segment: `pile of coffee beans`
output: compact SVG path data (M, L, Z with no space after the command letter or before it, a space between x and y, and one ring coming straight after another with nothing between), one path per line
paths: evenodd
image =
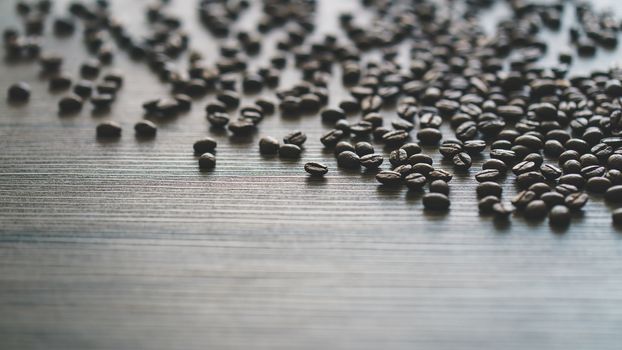
M95 110L109 109L123 85L124 75L110 68L118 50L147 65L171 90L172 94L142 102L145 119L134 124L137 136L155 137L158 123L191 110L195 99L208 95L210 101L205 107L208 126L233 137L248 138L259 132L263 118L278 112L282 117L313 116L329 128L318 141L333 153L338 167L348 172L372 172L380 186L428 192L422 196L423 207L430 211L447 211L450 207L450 184L454 175L466 176L478 184L475 195L481 215L491 215L504 220L518 214L531 221L548 220L551 225L566 226L594 195L602 195L609 204L622 203L622 68L601 69L584 75L568 75L575 55L592 56L599 50L616 47L622 24L609 13L599 13L587 3L569 5L560 0L549 3L509 0L510 16L498 22L492 34L485 34L477 15L492 4L493 0L462 1L459 7L450 2L427 0L415 1L361 0L370 21L349 12L338 14L339 32L316 35L316 0L263 0L260 17L253 30L237 30L233 24L252 4L248 0L225 1L199 0L198 18L220 42L219 60L207 65L200 50L191 48L191 36L183 30L183 19L169 13L166 1L156 1L144 10L152 30L146 35L135 35L112 15L107 1L71 2L66 16L54 18L54 35L72 35L78 26L82 28L82 40L92 57L83 63L76 77L63 71L63 56L42 50L40 43L51 1L18 1L17 9L25 27L4 29L4 48L9 59L37 59L52 91L68 91L57 103L61 113L76 113L89 100ZM575 11L577 25L570 28L568 50L559 54L557 64L545 68L538 62L547 54L548 44L537 35L542 29L560 30L564 11ZM258 141L260 154L295 160L303 156L307 134L297 129L279 138L264 136ZM206 137L193 145L200 169L214 169L216 141ZM250 64L254 55L261 51L264 36L277 32L276 53L263 64ZM8 101L27 102L32 92L26 83L16 83L7 90ZM120 138L122 126L111 121L100 123L95 133L102 138ZM284 89L279 81L285 69L293 64L301 80ZM308 161L303 169L314 178L329 173L328 165ZM502 184L510 180L519 190L513 198L504 199ZM330 91L335 81L350 93L336 101ZM622 213L619 208L612 213L613 223L622 224ZM449 167L435 164L432 156L436 151ZM187 59L187 66L178 64L180 58ZM247 96L253 96L253 103L245 104Z

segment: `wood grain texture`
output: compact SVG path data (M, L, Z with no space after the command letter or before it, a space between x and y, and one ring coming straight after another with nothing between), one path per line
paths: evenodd
M317 139L326 129L315 115L286 120L276 115L267 118L256 136L237 140L209 130L202 108L213 96L196 101L193 111L161 126L155 141L135 140L131 126L142 117L141 102L168 92L144 66L121 55L114 62L129 78L109 115L92 115L87 107L79 116L57 116L56 103L61 95L50 95L35 63L0 64L0 92L16 81L28 81L34 87L31 102L22 106L0 105L0 349L565 349L619 349L622 338L622 234L611 227L610 208L595 196L567 230L554 231L545 223L530 223L518 217L504 224L477 215L473 180L466 174L457 174L451 185L452 208L447 215L423 213L420 195L379 188L372 174L338 171L332 153L324 151ZM304 129L310 138L300 161L263 158L257 151L257 139L264 134L279 137L294 129ZM208 61L215 61L217 44L197 22L192 1L173 1L172 11L183 15L194 46L207 54ZM213 172L200 173L190 147L195 140L209 134L218 139L218 165ZM66 70L75 74L86 53L79 38L45 38L44 47L66 54ZM113 12L137 31L146 30L141 12L147 1L112 1ZM358 8L353 1L320 1L320 33L332 31L340 9ZM117 120L125 128L121 140L114 142L97 142L94 125L103 120ZM308 179L302 168L305 161L324 161L331 169L324 181ZM594 61L578 60L578 71L610 64L621 52L601 52ZM20 23L13 13L14 1L1 1L0 10L3 27ZM254 64L266 63L277 32L265 40L266 47ZM237 21L240 28L252 28L257 15L255 9ZM298 75L289 69L283 77L285 85L296 83ZM334 105L345 92L336 83L331 89ZM506 200L515 190L510 181L504 182ZM500 5L488 15L500 14L504 11ZM543 34L552 41L561 38L551 33ZM64 10L63 2L56 3L55 12ZM452 170L433 153L442 168ZM548 60L560 49L553 45ZM478 158L471 173L482 164Z

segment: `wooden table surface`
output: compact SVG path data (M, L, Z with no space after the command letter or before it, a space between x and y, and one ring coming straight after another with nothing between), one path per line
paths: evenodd
M519 216L504 224L478 215L472 175L483 161L477 159L470 176L457 174L451 184L452 209L446 215L423 212L420 195L378 187L373 174L338 170L332 155L321 148L318 138L326 129L315 115L286 120L277 114L266 119L255 136L243 140L210 131L202 108L214 95L195 101L192 111L162 125L154 141L139 141L133 135L133 124L142 118L142 101L166 95L168 90L143 64L118 54L113 66L125 72L127 80L110 113L94 116L88 107L76 116L58 116L56 104L61 95L49 93L36 62L0 63L0 92L21 79L30 83L34 93L28 105L12 106L0 101L0 349L567 349L620 349L622 338L622 233L611 225L610 208L594 195L582 214L575 217L567 230L552 230L547 222L529 223ZM279 138L297 128L310 136L299 162L260 157L257 147L258 138L268 134ZM191 46L205 53L210 63L217 59L217 43L197 21L194 1L176 0L170 5L171 11L184 16L184 27L191 35ZM87 55L78 33L66 39L45 36L44 48L66 55L65 69L74 75ZM218 167L210 173L199 172L191 143L208 134L218 139ZM147 1L112 1L113 12L137 32L146 30L143 12ZM356 1L320 1L318 34L334 31L338 11L358 8ZM98 142L94 127L103 120L116 120L125 128L120 141ZM594 60L578 59L575 72L608 66L620 57L620 51L600 52ZM302 168L305 161L324 161L331 169L324 181L309 179ZM0 1L1 27L20 24L12 1ZM257 16L256 5L236 23L239 28L253 28ZM264 50L254 64L265 64L278 31L264 41ZM549 51L549 61L568 37L547 32L543 36L557 42ZM285 87L299 81L297 74L290 69L282 78ZM331 86L332 105L345 93L338 84ZM490 21L505 13L500 4L484 16ZM507 201L515 190L510 180L504 183ZM65 7L61 0L53 10L63 14ZM572 11L566 11L565 28L572 19ZM597 5L616 4L611 0Z

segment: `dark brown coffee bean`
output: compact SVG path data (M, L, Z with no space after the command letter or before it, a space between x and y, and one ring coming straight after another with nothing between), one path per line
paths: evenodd
M537 197L540 197L540 195L551 190L551 187L547 184L543 182L537 182L528 187L528 191L529 190L535 193Z
M442 180L446 182L450 182L454 176L450 173L442 169L435 169L431 171L427 175L430 181L438 180ZM415 167L416 166L413 166L413 171ZM419 166L421 165L416 165Z
M414 165L419 163L423 163L431 165L433 164L433 159L429 155L419 153L421 154L415 154L409 157L408 162L409 164Z
M549 223L553 226L557 226L561 227L566 226L570 223L571 217L570 211L567 206L561 205L556 205L551 208L549 215Z
M313 176L321 176L325 175L328 171L328 167L325 165L321 163L315 162L309 162L304 165L304 170L308 173Z
M617 185L610 187L606 190L605 195L605 199L610 202L622 202L622 185Z
M612 221L614 225L618 226L622 225L622 208L617 208L619 209L614 210L612 214Z
M462 143L450 142L444 141L439 148L439 151L444 158L451 159L456 155L462 152Z
M278 152L280 147L280 145L279 141L275 138L268 136L266 137L262 137L259 141L259 149L261 154L266 154L266 155L279 153Z
M194 152L199 155L205 153L210 152L208 153L213 153L217 146L217 141L209 137L207 137L202 139L195 142L193 146Z
M396 167L392 170L399 173L404 177L411 173L412 171L412 166L409 164L404 164Z
M382 137L383 142L389 147L400 146L405 143L408 138L409 138L409 134L406 131L402 130L396 130L394 131L390 131L384 134Z
M342 130L334 129L333 129L324 134L320 139L321 143L326 147L333 147L338 143L340 139L344 137L344 133Z
M228 128L234 135L239 136L246 136L256 131L256 127L253 122L245 119L238 119L228 124Z
M581 170L580 174L586 179L592 178L593 177L602 176L606 173L607 169L604 167L597 165L591 165L583 168Z
M280 157L290 159L296 159L300 157L302 151L300 147L294 144L284 144L279 147L279 148L278 152Z
M426 183L427 183L427 179L425 175L418 173L411 173L406 176L404 180L407 187L411 190L421 190Z
M347 118L346 117L345 112L340 108L333 108L331 109L325 109L321 114L322 120L328 122L335 122L341 119Z
M574 186L578 188L582 188L583 187L585 183L585 179L579 174L568 174L561 176L557 181L561 184L569 184Z
M506 164L500 160L496 159L489 159L483 163L482 168L484 170L491 169L495 169L499 171L500 173L504 173L507 172L507 168L508 168Z
M403 149L407 154L410 157L417 154L421 153L422 150L420 146L416 143L410 142L412 143L408 143L401 146L400 149Z
M512 168L512 172L516 175L519 175L523 174L527 172L535 171L537 168L536 164L533 162L527 161L523 161L518 163Z
M443 180L435 180L431 182L429 187L430 191L430 192L441 193L447 195L449 195L449 185Z
M149 121L145 120L136 123L134 127L137 136L146 137L152 137L156 135L157 131L157 126L153 123Z
M556 192L546 192L541 195L540 198L542 200L546 203L549 208L551 208L555 206L556 205L563 205L565 200L565 196L560 193Z
M380 171L376 176L376 180L380 183L384 185L391 186L397 186L401 184L402 177L400 173L395 171L383 170L385 171Z
M216 160L215 156L211 153L204 153L199 157L199 161L198 159L200 169L205 170L209 170L213 169L216 165Z
M82 109L83 103L83 99L79 96L74 94L70 94L60 99L59 104L59 111L62 113L73 113L78 111Z
M293 131L285 136L282 141L286 144L294 144L298 146L302 146L305 142L307 138L306 134L305 134L301 131Z
M417 133L417 137L422 144L427 145L433 145L438 144L442 137L442 133L437 129L433 128L425 128L421 130Z
M509 217L514 211L514 209L511 205L501 202L499 202L492 205L492 211L498 219L505 219Z
M502 187L497 183L489 181L485 181L487 182L482 182L477 185L476 191L478 198L480 198L490 196L501 197L502 191Z
M622 170L622 154L611 154L607 159L607 165L609 169L611 169Z
M365 155L360 158L360 164L366 168L369 169L375 169L379 167L383 162L384 159L383 159L382 155L378 154L367 154L369 155Z
M406 163L408 159L408 155L406 151L400 148L391 152L389 156L389 160L392 165L395 166L401 165Z
M227 113L219 112L208 113L207 118L208 122L210 123L212 127L217 128L222 128L228 124L229 122L229 117Z
M337 155L345 151L348 151L355 152L355 148L350 142L346 141L340 141L335 145L334 150L335 155Z
M545 218L548 213L548 209L545 202L541 200L537 199L530 202L525 206L524 213L525 218L529 220L539 220Z
M337 162L340 167L350 169L358 168L360 165L360 160L359 156L355 153L351 151L346 151L339 153L337 157Z
M374 153L374 149L373 145L368 142L360 141L362 142L357 142L355 145L355 153L361 157L368 154L372 154Z
M57 75L51 78L50 77L49 85L49 89L53 91L56 91L68 89L71 85L72 81L71 77L64 75L60 74L62 75Z
M548 180L553 180L558 179L562 174L562 170L550 164L545 164L540 167L540 170L544 177Z
M423 196L422 201L425 209L435 211L444 211L448 210L450 206L450 202L449 198L445 195L441 193L428 193Z
M465 152L472 156L479 154L485 150L486 146L486 142L482 140L466 140L465 142L464 140L463 148Z
M462 152L457 154L453 157L452 161L455 167L462 170L470 169L472 162L471 158L466 152Z
M610 171L609 169L605 175L605 177L611 181L612 185L622 185L622 173L620 170L612 169Z
M497 180L501 178L501 173L496 169L485 169L475 174L476 181L480 182L493 181Z
M96 133L97 137L104 138L117 138L121 136L122 127L116 122L111 121L109 122L103 122L98 125L96 129Z
M611 181L607 178L603 176L598 176L590 178L589 178L586 184L586 189L591 192L600 193L605 193L608 188L612 185Z
M574 192L576 193L569 194L565 199L565 203L568 208L572 210L577 210L582 208L587 203L588 199L589 199L587 194L582 192Z
M527 190L523 190L515 195L511 201L514 206L520 209L526 207L529 203L537 198L537 196L535 192Z
M555 191L562 194L562 195L566 196L572 193L578 192L579 191L577 187L573 185L567 184L561 184L555 187Z
M478 201L478 206L479 212L483 214L487 214L491 213L493 209L493 205L494 205L500 202L499 198L495 196L490 195L483 198Z

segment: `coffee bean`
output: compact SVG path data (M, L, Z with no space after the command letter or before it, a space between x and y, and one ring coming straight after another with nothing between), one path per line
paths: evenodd
M430 181L438 180L442 180L446 182L450 182L454 176L450 173L442 169L435 169L431 171L427 175ZM415 167L413 165L413 171ZM417 165L420 166L421 164Z
M622 208L617 208L619 209L614 210L612 214L612 221L614 225L618 226L622 225Z
M333 108L331 109L326 109L321 113L321 117L323 121L330 122L335 122L338 120L346 118L345 112L340 108Z
M360 159L360 164L364 167L368 169L375 169L379 167L383 162L384 159L383 159L382 155L378 154L369 154L362 156Z
M435 180L431 182L429 187L430 191L430 192L441 193L447 195L449 195L449 185L443 180Z
M426 183L427 183L427 179L425 175L418 173L410 173L404 178L406 186L411 190L421 190Z
M465 170L470 168L472 163L471 157L466 152L462 152L457 154L453 157L452 161L455 167L462 170Z
M51 77L49 83L49 89L53 91L56 91L68 89L71 86L72 82L72 78L66 75L61 74Z
M324 134L320 139L321 143L326 147L334 147L338 143L340 139L344 137L344 133L342 130L334 129L333 129Z
M463 148L461 143L451 142L450 142L444 141L439 148L439 152L443 155L444 158L452 159L453 157L461 152Z
M216 165L216 160L215 156L211 153L207 152L209 153L204 153L200 156L198 161L199 163L199 168L203 170L209 170L213 169Z
M484 197L478 201L478 208L480 213L485 214L491 213L493 210L493 206L501 201L498 197L491 195Z
M523 190L515 195L511 201L514 206L520 209L525 208L529 203L537 198L537 196L535 192L528 190Z
M622 185L617 185L610 187L606 190L605 195L605 199L610 202L622 202Z
M406 151L405 150L400 148L391 152L389 158L390 163L394 166L397 166L406 163L408 159L408 155Z
M268 136L264 137L262 137L259 141L259 149L261 154L269 155L278 153L280 146L280 145L279 141L275 138Z
M611 181L612 185L622 185L622 173L620 170L612 169L610 171L609 169L605 175L605 177Z
M422 201L425 209L435 211L444 211L448 210L450 206L450 202L449 198L445 195L441 193L428 193L423 196Z
M369 142L365 142L361 141L362 142L357 142L355 145L355 153L360 157L364 156L368 154L373 154L374 152L374 148Z
M581 170L580 174L586 179L593 178L591 177L603 176L606 172L608 170L604 167L597 165L590 165L581 169Z
M566 226L570 223L571 217L570 211L567 206L561 205L556 205L551 208L549 215L549 223L553 226L557 226L561 227Z
M31 88L27 83L23 82L19 82L10 86L7 93L7 97L9 101L16 102L22 102L26 101L30 98L31 92Z
M392 170L399 173L404 177L411 173L412 171L412 166L409 164L404 164L396 167Z
M490 157L494 159L498 159L507 164L514 164L517 158L516 154L514 151L501 149L494 149L490 151Z
M608 188L612 185L611 181L607 178L603 176L597 176L589 179L586 184L586 189L591 192L598 193L605 193Z
M355 152L355 148L350 142L346 141L340 141L335 145L334 152L337 155L345 151L348 151Z
M577 187L573 185L567 184L561 184L555 187L555 191L562 194L562 195L567 196L572 193L578 192L579 191Z
M475 174L475 177L478 182L494 181L500 179L501 177L501 173L496 169L485 169Z
M550 164L545 164L540 167L540 170L544 177L548 180L554 180L558 178L562 175L562 170Z
M607 165L609 169L611 169L622 170L622 154L611 154L607 159Z
M528 187L528 190L534 192L538 198L539 197L544 193L551 191L551 187L547 184L543 182L537 182Z
M199 155L208 152L213 153L217 146L217 142L213 139L209 137L207 137L197 141L193 144L194 153Z
M98 125L96 129L96 133L97 137L104 138L117 138L121 136L122 129L120 125L115 122L112 121L108 122L103 122Z
M563 184L569 184L574 186L578 188L582 188L584 185L586 181L580 174L567 174L562 176L558 179L558 183Z
M532 162L538 167L540 167L543 163L544 160L542 156L538 153L529 153L531 154L527 154L523 159L523 161L528 161Z
M414 129L414 124L411 123L403 119L398 119L391 122L392 127L397 130L404 130L408 132Z
M228 124L229 122L229 117L227 113L219 112L208 113L207 118L208 122L210 123L212 127L217 128L222 128Z
M328 167L325 165L321 163L315 162L309 162L304 165L304 170L308 173L313 176L321 176L325 175L328 171Z
M246 136L256 131L256 127L253 122L245 119L238 119L228 124L228 128L234 135L239 136Z
M408 163L412 165L423 163L431 165L433 164L433 158L426 154L415 154L411 156L410 156L408 160Z
M539 200L534 200L530 202L525 206L524 213L525 218L529 220L539 220L544 218L548 214L548 209L544 201L537 199Z
M83 99L79 96L74 94L70 94L60 99L58 104L60 113L72 113L77 112L82 109L83 103Z
M492 211L498 219L505 219L509 217L514 211L514 209L511 205L501 202L499 202L492 205Z
M463 148L465 152L472 156L479 154L485 150L486 146L486 142L482 140L466 140L468 141L464 141Z
M400 173L394 171L384 170L376 174L376 180L380 183L384 185L391 186L396 186L401 184L402 177Z
M157 126L153 123L149 121L145 120L136 123L134 127L137 136L146 137L152 137L156 135L157 131Z
M512 172L516 175L520 175L529 172L535 171L537 168L536 164L533 162L527 161L523 161L518 163L512 168Z
M441 139L442 138L442 134L438 129L432 128L423 128L417 133L417 137L422 144L427 145L434 145L438 143Z
M412 143L408 143L401 146L400 149L402 149L407 152L408 157L421 153L422 150L420 146L416 143L410 142Z
M582 192L577 192L567 195L565 201L566 206L570 209L575 210L581 209L587 202L589 198L587 194Z
M298 146L302 146L305 142L307 138L306 134L305 134L301 131L293 131L285 136L282 141L286 144L294 144Z
M296 159L300 157L302 151L300 147L294 144L284 144L279 147L279 148L278 152L280 157L290 159Z
M500 160L496 159L489 159L483 163L482 168L484 170L490 169L494 169L498 170L501 174L506 172L508 167L505 163Z
M396 130L394 131L390 131L386 133L382 136L382 140L386 145L390 147L399 146L403 144L409 137L409 135L406 131L402 130Z
M502 187L497 183L489 181L485 181L487 182L483 182L479 183L476 189L477 194L478 198L489 196L501 197L502 191Z
M350 169L358 168L360 165L360 159L358 155L352 151L344 151L340 153L339 153L337 157L337 162L340 167Z
M565 196L560 193L550 191L552 192L548 192L541 194L540 199L544 201L550 209L556 205L563 205L565 200Z

